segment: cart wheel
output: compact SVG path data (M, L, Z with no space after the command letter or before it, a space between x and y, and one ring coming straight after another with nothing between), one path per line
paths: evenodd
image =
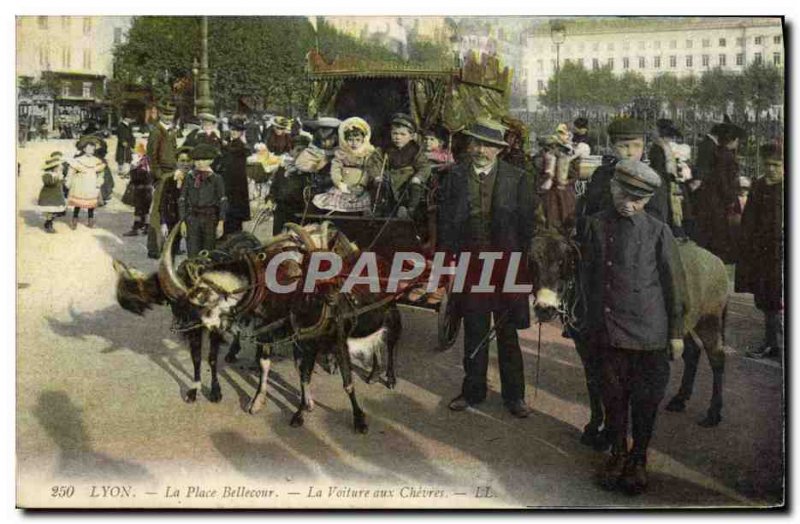
M444 351L450 349L455 342L459 332L462 319L456 308L456 306L450 295L450 289L448 288L439 305L438 314L438 338L439 344L437 350Z

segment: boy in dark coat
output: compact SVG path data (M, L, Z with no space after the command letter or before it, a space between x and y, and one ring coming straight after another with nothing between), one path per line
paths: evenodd
M778 144L767 144L761 148L761 156L766 174L754 183L742 216L739 249L739 260L736 270L736 291L753 293L756 307L764 312L766 324L765 342L760 348L747 354L750 358L762 358L781 355L784 349L784 289L783 275L784 251L783 247L784 175L783 152Z
M611 455L600 475L600 484L607 489L622 487L631 494L641 493L647 487L646 454L658 411L669 377L669 360L679 358L683 350L683 311L685 282L675 240L667 225L644 211L646 204L661 184L660 176L645 164L634 160L621 160L616 164L611 187L613 206L587 218L582 236L581 280L587 306L588 336L592 351L600 355L602 370L602 394L607 416L607 428L612 445ZM632 421L633 449L627 450L628 413L630 409Z
M457 256L461 253L471 253L470 266L467 271L464 293L454 295L464 319L464 378L460 394L450 402L449 409L462 411L483 401L487 394L487 370L489 358L489 338L491 322L494 317L502 395L506 408L517 418L528 417L529 409L525 401L525 386L522 357L517 330L529 327L530 320L527 294L501 292L505 270L512 254L525 252L533 235L534 213L534 195L528 174L497 158L502 149L508 145L504 140L504 128L498 123L489 120L476 122L466 133L470 138L470 159L455 166L441 181L438 206L437 242L439 250ZM482 252L498 252L503 254L494 267L492 282L498 292L492 293L469 293L470 288L478 282L481 271L479 257ZM514 282L525 282L524 276Z
M217 224L225 219L227 208L227 201L223 180L221 176L213 172L211 165L217 155L216 149L211 144L200 144L192 149L192 158L194 162L194 169L190 171L183 182L179 203L180 219L184 222L181 232L187 239L188 257L194 257L204 250L212 250L215 245Z
M132 155L136 142L132 127L132 119L126 116L122 118L117 130L117 145L115 159L118 165L118 171L121 176L125 176L128 174L132 160Z

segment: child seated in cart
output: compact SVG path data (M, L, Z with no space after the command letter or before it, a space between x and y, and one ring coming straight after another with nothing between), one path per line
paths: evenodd
M316 195L313 199L313 204L323 212L352 213L362 213L370 211L371 205L371 199L367 190L370 166L376 162L375 147L370 143L371 129L367 122L359 117L352 117L345 120L339 128L339 147L335 150L331 165L330 174L333 185L327 192Z

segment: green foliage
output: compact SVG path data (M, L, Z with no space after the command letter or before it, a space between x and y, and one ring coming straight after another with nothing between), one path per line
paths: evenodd
M366 42L340 33L320 19L317 35L306 17L209 17L209 67L211 71L211 92L218 110L236 110L241 98L256 100L267 109L289 113L306 107L309 88L305 70L307 53L317 47L327 61L346 56L387 63L402 62L403 58L378 44ZM121 84L139 85L150 89L155 98L172 97L190 105L193 87L192 62L201 56L200 17L136 17L128 34L128 40L114 49L115 71L114 80ZM445 47L423 42L411 41L409 45L409 62L417 64L440 63L448 51Z

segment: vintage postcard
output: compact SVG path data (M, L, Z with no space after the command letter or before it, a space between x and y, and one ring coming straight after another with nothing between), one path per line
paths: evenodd
M16 231L17 235L16 498L18 508L156 508L299 509L782 508L786 503L784 324L784 93L787 52L783 17L443 16L74 16L16 16Z

